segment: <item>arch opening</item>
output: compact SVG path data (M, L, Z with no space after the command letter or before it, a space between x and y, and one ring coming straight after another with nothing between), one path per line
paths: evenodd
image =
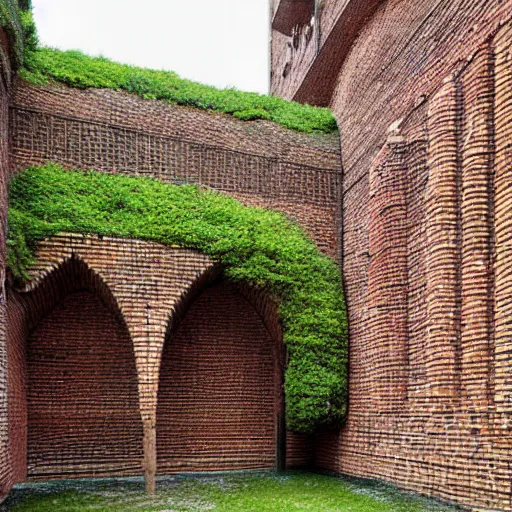
M162 356L158 397L156 432L157 474L166 474L187 471L213 471L274 468L276 463L276 422L280 404L282 366L276 354L281 340L275 339L257 310L236 285L218 278L206 286L181 314L182 319L174 323L167 336Z
M116 301L106 283L82 261L71 257L37 284L31 292L21 294L30 328L26 344L27 362L27 473L30 480L104 476L134 475L142 473L143 447L143 432L139 406L137 373L132 342Z

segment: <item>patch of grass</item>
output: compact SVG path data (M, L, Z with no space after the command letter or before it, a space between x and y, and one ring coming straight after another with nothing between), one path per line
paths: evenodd
M339 269L333 260L321 253L300 227L281 213L260 208L246 207L226 195L189 185L178 186L164 183L154 179L96 172L68 171L54 163L39 167L31 167L14 178L9 184L9 202L8 266L18 279L25 279L38 242L61 232L85 233L147 240L199 250L221 263L228 278L264 287L280 301L279 314L288 355L285 383L288 428L300 432L310 432L320 425L339 425L345 414L347 393L347 319Z
M183 79L173 72L153 70L116 63L102 57L91 57L78 51L64 51L43 47L30 52L25 59L24 68L20 72L20 76L26 81L40 85L55 82L78 88L105 88L128 91L144 98L161 100L171 104L181 105L231 114L243 120L267 119L293 130L309 133L331 133L337 131L337 124L330 110L292 102L276 97L241 91L234 89L220 89Z
M297 511L330 512L447 512L458 509L441 503L405 493L384 484L305 473L291 473L283 475L263 474L196 477L166 477L158 482L156 496L145 495L142 480L73 481L25 486L13 491L6 504L6 512L83 512L87 511L106 512L197 512L204 511L227 512L293 512Z

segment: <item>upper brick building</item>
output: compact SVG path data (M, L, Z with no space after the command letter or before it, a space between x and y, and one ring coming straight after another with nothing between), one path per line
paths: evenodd
M324 0L277 0L271 3L272 33L272 93L303 102L331 107L339 123L342 159L342 258L350 326L350 404L348 421L340 433L318 436L317 467L390 481L407 488L457 501L480 510L512 510L512 335L511 331L512 299L510 280L512 273L511 173L512 43L511 2L495 0Z

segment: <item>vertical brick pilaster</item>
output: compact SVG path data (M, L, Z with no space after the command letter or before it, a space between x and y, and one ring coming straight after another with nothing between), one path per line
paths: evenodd
M370 194L369 207L370 215L369 238L370 260L368 275L369 336L373 361L369 370L374 374L372 395L375 406L382 412L391 412L402 408L407 397L407 211L406 197L407 187L406 145L400 137L392 137L382 155L384 162L375 166L370 173Z
M492 333L493 282L492 257L494 238L493 215L493 186L494 140L493 131L494 91L493 76L494 58L491 48L487 47L480 52L462 79L464 95L464 121L462 155L462 187L461 210L462 242L461 281L461 386L462 398L470 414L487 411L489 390L490 352Z
M427 354L426 367L428 386L427 392L436 402L457 399L459 391L458 363L460 338L459 323L460 303L459 268L460 249L458 224L459 220L459 206L458 85L454 79L450 77L431 101L428 114L428 128L429 140L428 155L429 177L426 194L427 211L426 242L428 249L426 261L427 331L426 350Z
M511 286L512 280L512 154L511 146L512 130L512 25L508 24L497 36L495 42L495 139L496 147L495 170L495 402L497 411L511 413L512 409L512 300Z

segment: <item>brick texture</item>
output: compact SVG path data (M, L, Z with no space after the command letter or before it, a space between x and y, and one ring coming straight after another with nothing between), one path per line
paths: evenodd
M317 465L326 469L391 481L406 488L458 502L478 510L512 510L510 458L512 452L510 362L510 186L510 131L511 77L510 54L512 27L508 22L497 28L506 13L491 2L470 2L454 16L455 3L438 2L422 19L421 9L408 9L403 2L384 2L356 39L340 69L337 88L331 101L340 121L344 162L343 199L343 265L350 324L350 409L347 423L340 433L320 433L315 440ZM375 45L398 24L408 39L385 46ZM378 84L370 67L378 62L381 75ZM425 40L435 35L440 34L435 46L428 47ZM478 17L478 31L464 30ZM414 73L411 64L410 55L417 55ZM363 68L368 75L359 81Z
M162 102L145 100L120 92L105 90L80 91L63 87L34 87L17 80L11 104L11 149L13 170L20 169L28 165L54 161L66 166L155 177L171 183L194 183L228 193L248 205L267 207L284 212L303 226L323 250L332 256L336 256L338 244L340 167L339 143L336 134L315 136L297 133L268 122L244 122L227 115L168 105Z
M4 31L0 28L0 497L8 490L13 482L12 464L10 460L8 414L8 372L7 368L8 356L6 324L7 326L5 279L6 248L7 212L7 185L9 173L9 137L8 118L9 94L11 82L11 72L7 37Z
M157 408L157 442L158 472L163 473L191 470L225 470L275 467L276 413L277 395L275 374L278 370L275 344L257 313L247 300L231 285L224 283L205 290L190 308L186 316L168 340L163 355Z
M190 471L275 468L276 461L276 424L282 401L283 358L282 335L277 316L277 305L264 290L225 283L217 266L209 258L196 252L142 241L70 234L62 234L40 243L28 282L20 289L10 291L8 305L9 360L9 435L14 482L84 476L115 476L139 474L144 470L161 474ZM312 439L288 433L288 467L301 467L312 461Z
M316 435L316 465L332 470L387 480L410 489L452 500L481 511L512 510L511 429L512 403L510 321L510 213L510 157L512 88L510 2L482 1L325 0L319 17L320 49L313 62L297 63L285 79L273 80L274 91L285 96L332 106L339 122L343 160L343 266L350 326L350 413L342 432ZM284 58L289 37L283 34L272 42L272 65ZM368 17L353 17L351 6L357 6Z
M27 343L28 475L29 479L140 474L142 470L143 431L138 401L137 377L133 347L125 325L118 321L99 297L87 291L78 291L66 296L30 335Z

